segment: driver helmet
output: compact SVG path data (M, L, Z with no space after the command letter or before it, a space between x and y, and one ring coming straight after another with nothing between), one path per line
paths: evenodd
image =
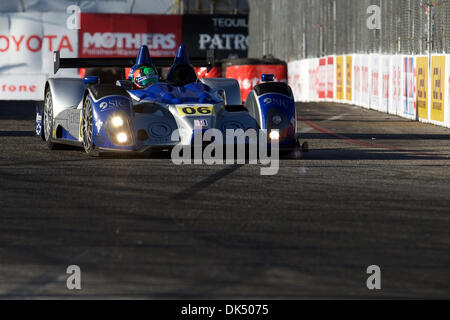
M134 71L132 75L132 82L136 88L141 89L143 89L147 87L152 84L157 83L159 78L157 71L154 66L150 66L146 65L148 66L141 66L139 67L135 70Z

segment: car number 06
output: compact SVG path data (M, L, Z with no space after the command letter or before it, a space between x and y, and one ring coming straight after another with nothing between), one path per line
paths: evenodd
M211 115L213 111L213 108L211 107L181 107L183 108L178 108L179 113L182 115L188 116L203 115Z

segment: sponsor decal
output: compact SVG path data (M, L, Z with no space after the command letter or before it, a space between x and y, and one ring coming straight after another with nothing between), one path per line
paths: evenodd
M208 126L208 121L206 120L194 120L194 126L196 129L199 128L207 128Z
M38 111L36 114L36 126L35 131L37 136L40 136L42 131L42 116Z
M125 107L129 106L129 101L125 99L111 99L113 100L104 101L100 103L99 107L101 111L105 111L111 108Z
M290 99L285 98L281 97L273 97L269 98L270 97L263 99L263 103L266 104L279 106L285 108L291 108L292 106L292 100Z
M100 131L103 125L103 123L100 119L98 120L97 120L95 124L97 129L97 132L100 133Z

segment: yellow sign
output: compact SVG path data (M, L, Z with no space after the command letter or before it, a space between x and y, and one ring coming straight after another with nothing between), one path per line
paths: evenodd
M344 76L343 78L344 72L343 67L344 63L343 62L344 58L343 56L340 56L336 57L336 98L339 100L343 100L344 96Z
M417 60L417 99L418 117L421 119L428 119L428 57L418 57Z
M431 114L431 120L442 122L444 122L444 115L445 93L445 56L433 56L432 59L432 75L431 82L432 80Z
M195 106L185 105L187 106L183 106L177 107L177 110L180 116L209 116L213 114L214 110L212 106Z
M346 98L348 101L352 101L352 71L353 67L352 60L352 56L347 56L346 59Z

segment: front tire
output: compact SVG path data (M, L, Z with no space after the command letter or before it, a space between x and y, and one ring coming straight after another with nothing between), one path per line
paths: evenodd
M44 114L44 122L43 135L42 137L45 141L47 145L50 150L54 150L57 149L57 144L54 143L52 139L53 131L53 103L51 90L48 88L45 95Z
M93 141L93 121L92 104L89 94L85 98L83 105L82 129L83 141L83 145L85 152L89 155L95 155L95 147Z

